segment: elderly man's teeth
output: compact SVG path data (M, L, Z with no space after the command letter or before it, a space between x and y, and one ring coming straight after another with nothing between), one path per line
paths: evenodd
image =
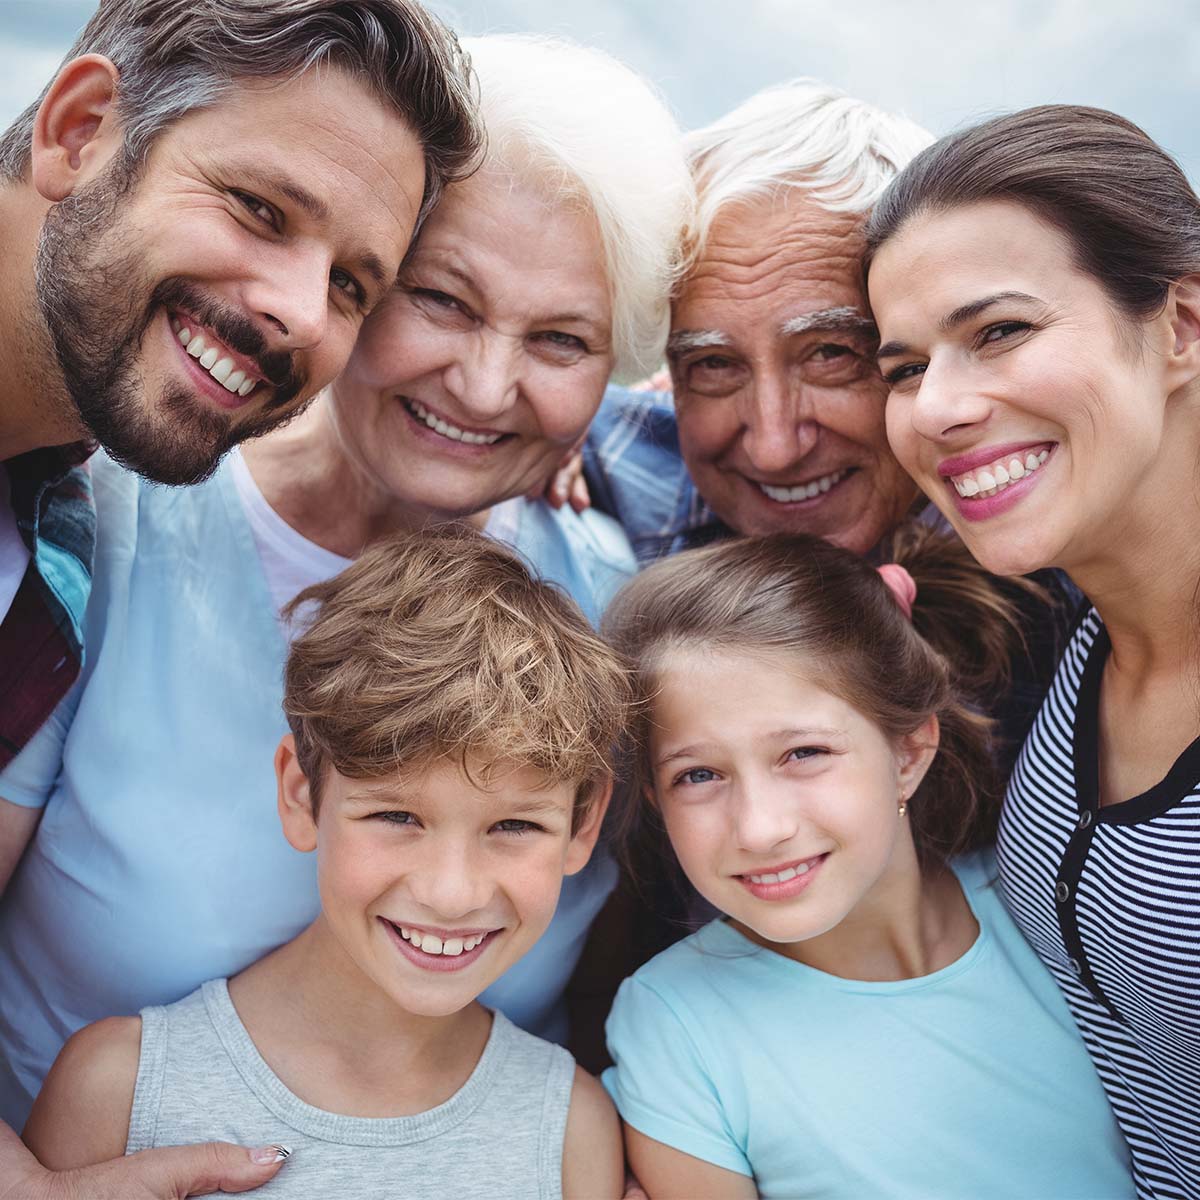
M778 873L769 872L760 874L751 874L747 876L750 881L757 884L767 883L786 882L800 875L806 874L810 869L810 865L805 862L793 868L789 867Z
M951 481L959 495L965 498L986 498L996 494L1039 468L1049 457L1049 448L1027 452L1023 457L1014 455L979 469L951 477Z
M435 415L415 400L408 400L406 406L415 417L440 434L448 438L468 444L490 445L500 440L503 434L494 434L474 433L450 424Z
M477 947L484 939L486 935L482 934L464 938L450 938L443 941L439 936L400 926L400 931L402 936L417 948L425 953L437 956L458 956Z
M190 355L198 361L227 391L245 397L255 388L257 381L247 377L244 371L234 368L234 362L230 357L221 355L219 348L210 345L202 332L193 333L178 320L172 319L172 328L177 339Z
M848 474L848 469L843 469L804 484L793 487L776 487L760 483L759 487L768 497L777 502L788 503L813 498L819 494L828 492L832 487Z

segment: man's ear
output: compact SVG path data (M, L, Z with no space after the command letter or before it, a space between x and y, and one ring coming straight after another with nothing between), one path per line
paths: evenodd
M46 200L57 202L72 194L82 184L98 176L120 147L122 135L116 115L115 104L119 75L113 63L102 55L90 54L72 60L64 65L51 85L36 114L31 145L31 179L36 189Z
M317 846L317 824L313 811L310 784L298 761L293 735L287 734L281 740L276 750L274 762L277 781L277 807L284 834L291 846L300 852L312 852Z
M595 794L590 807L583 821L572 837L567 850L564 874L569 875L576 874L586 866L594 850L613 791L613 776L608 776L595 784Z
M897 750L901 796L906 800L910 799L922 781L938 750L940 731L937 715L930 715L918 729L900 740Z
M1164 314L1170 325L1171 339L1169 343L1167 370L1169 391L1172 393L1200 376L1200 275L1188 275L1171 285Z

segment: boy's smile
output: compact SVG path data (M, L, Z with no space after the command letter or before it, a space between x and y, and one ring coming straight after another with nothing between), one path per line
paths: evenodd
M450 971L462 969L477 960L501 930L467 930L435 932L403 925L381 917L379 919L397 942L398 947L408 959L424 969L436 971Z

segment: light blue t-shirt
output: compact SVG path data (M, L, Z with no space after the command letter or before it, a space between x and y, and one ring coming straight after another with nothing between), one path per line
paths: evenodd
M314 856L293 851L278 826L272 757L286 726L281 707L284 637L227 461L207 484L179 490L149 485L100 456L93 463L99 534L92 596L86 619L87 664L77 686L26 749L0 775L0 796L16 804L45 808L35 836L0 903L0 1116L20 1130L42 1080L66 1038L88 1022L178 1000L210 978L232 975L305 928L319 910ZM565 879L558 910L544 938L482 997L520 1026L555 1041L566 1035L562 995L592 920L616 882L616 864L602 849L583 872ZM610 519L521 501L505 506L504 535L544 577L563 586L592 620L635 565L627 539Z
M971 856L955 869L981 929L977 941L958 961L926 977L898 982L861 982L837 978L757 946L720 919L662 953L623 983L608 1022L608 1043L616 1064L603 1078L624 1120L645 1135L684 1153L754 1179L762 1198L936 1200L1121 1200L1135 1196L1126 1149L1089 1057L1057 987L1015 927L998 894L992 857Z

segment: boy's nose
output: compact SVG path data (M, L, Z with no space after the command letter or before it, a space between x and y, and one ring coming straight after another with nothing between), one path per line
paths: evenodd
M413 897L423 908L431 921L444 925L456 921L460 921L482 910L491 898L494 890L490 877L482 864L465 846L445 846L437 848L430 847L419 868L409 875L409 889Z

